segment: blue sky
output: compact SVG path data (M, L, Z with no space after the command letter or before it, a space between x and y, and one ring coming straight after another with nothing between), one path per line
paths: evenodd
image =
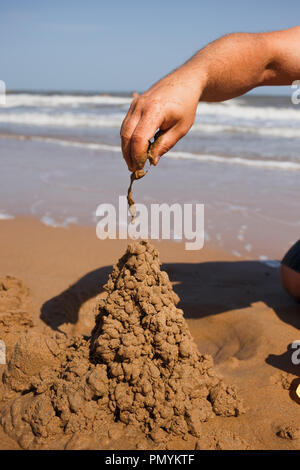
M205 44L226 33L237 31L257 32L290 27L299 24L299 2L295 0L251 0L247 1L235 0L160 0L105 0L58 0L0 0L0 79L5 81L8 89L69 90L144 90L159 78L180 64ZM281 88L272 90L277 93L287 91Z

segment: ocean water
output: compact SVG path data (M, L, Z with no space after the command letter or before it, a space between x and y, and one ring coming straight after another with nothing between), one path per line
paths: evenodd
M181 202L204 203L206 241L231 251L237 256L266 259L282 256L289 245L300 237L300 184L300 105L292 105L290 97L247 96L222 103L199 103L195 123L189 133L161 161L157 168L151 168L147 176L134 187L137 202ZM7 95L6 106L0 106L0 220L30 213L40 218L47 225L66 227L73 223L96 224L95 211L99 203L116 203L119 195L126 193L129 176L120 151L119 130L132 98L124 93L116 95L47 93L13 93Z

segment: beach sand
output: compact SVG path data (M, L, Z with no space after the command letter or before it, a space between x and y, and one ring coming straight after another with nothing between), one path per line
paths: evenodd
M159 252L163 270L167 272L176 292L181 299L178 307L184 310L184 315L200 353L213 355L216 370L226 383L237 387L246 407L246 413L236 417L215 416L203 425L203 431L215 448L300 449L300 409L295 397L295 388L300 383L299 366L293 365L291 343L299 338L300 314L300 305L289 298L280 285L278 268L273 268L259 261L244 260L208 245L201 251L186 251L182 243L161 241L154 243ZM26 331L34 331L38 334L51 335L53 330L63 331L67 336L82 335L89 336L94 325L96 298L101 293L112 267L126 250L127 241L109 240L103 241L97 240L94 228L72 225L66 228L54 228L45 226L35 218L21 218L0 221L0 284L7 275L20 279L22 283L12 280L15 292L9 300L2 291L0 298L0 339L6 342L8 361L19 337ZM0 429L0 449L18 449L20 445ZM169 447L194 448L200 445L196 438L170 443ZM124 441L108 436L106 448L124 448ZM0 412L6 404L0 390ZM0 376L6 370L6 365L0 365ZM138 442L131 441L129 446L135 449ZM159 445L153 441L153 449ZM151 449L151 439L147 445Z

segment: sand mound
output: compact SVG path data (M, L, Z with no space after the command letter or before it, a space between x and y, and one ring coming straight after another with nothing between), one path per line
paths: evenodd
M213 412L218 415L235 416L241 412L242 407L233 388L225 386L215 374L211 357L200 355L194 342L184 319L182 310L176 308L179 299L173 290L167 274L161 271L157 251L147 242L129 245L126 253L114 268L106 287L108 295L100 304L100 312L96 319L96 325L92 333L91 344L92 356L96 362L106 364L109 379L109 407L118 419L127 424L138 424L146 431L162 428L168 432L185 435L188 431L197 437L200 433L200 423L209 419Z
M67 338L59 333L51 336L37 335L31 332L19 339L3 379L7 390L15 395L12 400L9 396L0 418L4 430L24 448L62 447L69 448L80 447L78 436L94 436L103 448L107 444L108 430L115 429L115 433L126 432L128 426L135 432L151 437L154 442L163 443L173 435L186 439L188 434L200 438L202 423L214 415L227 416L236 416L243 412L243 406L234 387L226 386L214 371L212 357L199 353L184 319L182 310L176 308L179 299L173 290L167 274L161 271L157 251L146 241L130 244L125 254L114 268L105 287L107 296L100 300L98 313L91 338Z

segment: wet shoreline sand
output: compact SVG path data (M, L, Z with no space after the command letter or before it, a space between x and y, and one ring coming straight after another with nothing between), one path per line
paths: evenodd
M281 259L287 250L299 238L298 201L298 171L289 171L246 167L241 165L206 161L180 160L167 157L162 158L158 166L150 169L145 177L134 185L135 202L145 204L148 209L152 203L204 204L205 222L205 242L245 259ZM90 143L75 147L73 142L57 139L35 140L31 138L21 139L1 137L0 142L2 168L0 179L0 218L12 216L36 216L46 225L66 226L76 223L85 226L95 226L97 220L95 213L98 205L104 203L114 204L118 208L119 196L125 196L128 186L129 174L121 155L119 146L102 145L96 148Z

